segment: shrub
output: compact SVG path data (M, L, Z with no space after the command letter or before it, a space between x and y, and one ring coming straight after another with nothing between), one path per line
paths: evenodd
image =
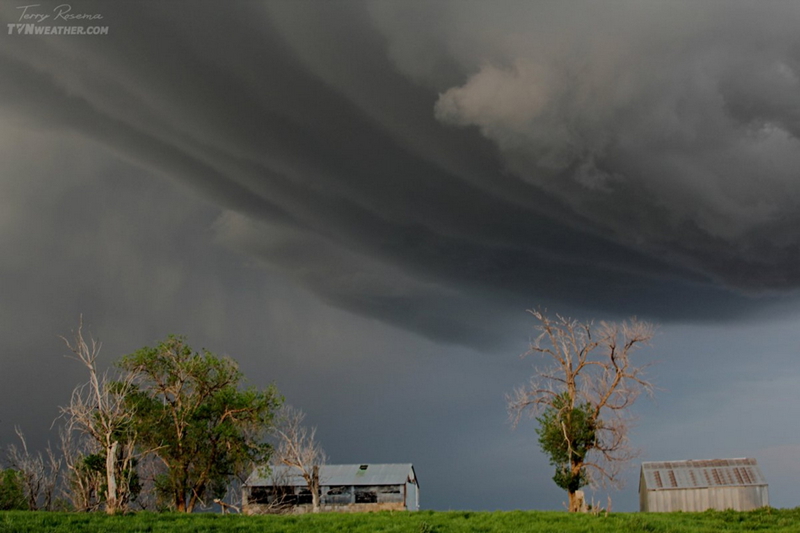
M16 470L10 469L0 470L0 510L27 510L28 508L26 499L24 493L21 474Z

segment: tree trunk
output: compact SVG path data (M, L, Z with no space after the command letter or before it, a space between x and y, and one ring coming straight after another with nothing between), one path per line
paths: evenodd
M569 491L568 493L569 501L568 506L568 510L570 513L578 511L578 505L576 491Z
M111 446L106 448L106 473L107 481L106 504L106 513L112 515L116 513L118 508L117 495L117 487L115 475L115 462L118 445L118 441L114 441Z
M312 512L317 514L320 510L320 493L319 470L319 465L314 465L312 469L312 481L309 488L311 489L312 495Z
M585 500L583 491L579 490L580 484L576 482L575 485L568 490L569 500L569 512L583 512L585 509ZM571 463L571 474L573 479L580 479L581 472L583 468L583 461L578 460Z
M585 495L582 490L576 490L569 493L569 512L588 512L587 503L586 505Z
M184 491L179 490L175 490L175 508L176 512L180 512L184 513L187 512L187 504Z

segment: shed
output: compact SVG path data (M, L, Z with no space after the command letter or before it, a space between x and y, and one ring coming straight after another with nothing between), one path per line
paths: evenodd
M640 512L704 511L708 509L746 511L768 506L768 485L755 459L749 458L694 460L660 462L642 462L639 488Z
M415 511L419 509L419 485L412 463L398 464L370 464L324 465L319 468L320 489L320 510L327 512L360 512L390 510L404 510ZM248 477L243 488L243 512L247 514L259 514L271 512L285 512L302 513L311 511L311 494L304 479L297 468L280 465L257 469Z

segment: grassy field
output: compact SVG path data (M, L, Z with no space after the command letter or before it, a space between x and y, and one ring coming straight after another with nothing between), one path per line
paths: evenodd
M142 513L124 516L109 517L98 513L91 514L9 511L0 513L0 533L13 532L222 532L296 533L305 532L338 533L353 532L444 533L479 532L483 533L530 532L600 533L607 532L730 532L749 531L800 532L800 508L792 510L765 509L747 513L721 512L657 514L613 513L607 516L572 515L562 512L521 511L503 512L443 512L425 511L413 513L331 514L292 516L253 516L202 514L187 515Z

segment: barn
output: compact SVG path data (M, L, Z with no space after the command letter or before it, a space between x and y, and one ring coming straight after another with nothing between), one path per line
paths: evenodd
M640 507L641 512L704 511L708 509L746 511L768 506L768 486L764 477L755 460L751 458L695 460L660 462L642 462L639 487Z
M419 509L419 485L412 463L399 464L370 464L324 465L319 468L320 489L320 510L324 512L363 512L389 510L405 510L414 511ZM304 479L296 468L279 465L270 467L269 473L265 474L262 469L257 469L248 477L243 488L243 513L248 514L259 514L273 512L305 513L311 510L311 494Z

